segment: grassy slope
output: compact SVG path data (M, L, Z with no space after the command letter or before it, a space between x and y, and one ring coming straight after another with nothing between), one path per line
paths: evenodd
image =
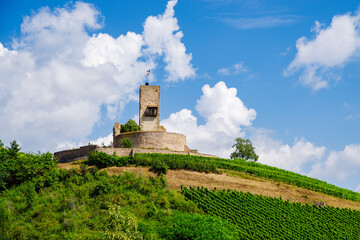
M227 223L227 219L222 216L209 217L205 215L189 215L189 213L203 213L202 208L197 206L194 201L186 201L180 193L168 187L180 177L171 179L172 173L176 172L181 174L189 171L169 171L165 177L140 177L127 173L109 175L104 171L97 171L82 164L78 170L61 170L56 177L52 169L52 179L51 183L46 183L48 177L34 178L30 181L26 181L0 193L0 239L102 239L109 234L130 234L117 223L126 221L133 223L132 232L138 232L146 239L196 239L238 239L239 225ZM105 167L109 165L132 165L149 166L155 171L161 171L167 168L193 170L218 173L222 171L215 165L215 159L184 157L154 154L146 155L138 155L134 158L118 158L99 154L93 156L92 163L97 162L97 166ZM230 178L267 182L278 183L262 179L265 176L235 171L227 172L237 176ZM119 211L114 213L111 206L120 206ZM273 216L281 216L274 207ZM211 173L206 176L229 176ZM355 217L354 224L359 225L360 220ZM117 173L118 169L112 167L110 172ZM256 236L256 227L253 231L250 236ZM113 221L115 216L122 221ZM296 219L290 220L296 225ZM204 173L196 173L204 177Z

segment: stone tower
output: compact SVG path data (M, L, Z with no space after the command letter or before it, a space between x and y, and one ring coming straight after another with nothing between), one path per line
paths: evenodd
M148 85L141 85L139 95L139 124L143 132L144 131L160 131L160 86L152 86Z

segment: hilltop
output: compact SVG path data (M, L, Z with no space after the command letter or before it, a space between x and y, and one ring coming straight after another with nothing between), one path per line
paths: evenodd
M96 151L92 152L86 160L63 164L56 164L49 153L36 155L12 152L4 148L0 149L2 164L0 168L2 188L0 206L0 218L2 239L164 239L259 239L263 238L290 239L334 239L338 238L357 239L360 233L360 194L328 184L322 181L257 163L235 160L186 155L160 154L141 154L137 153L133 156L119 157ZM327 203L325 207L312 206L314 201ZM7 176L4 170L9 170Z

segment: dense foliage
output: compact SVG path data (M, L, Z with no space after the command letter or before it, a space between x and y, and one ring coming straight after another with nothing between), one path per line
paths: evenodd
M134 174L126 173L119 175L109 176L106 171L102 171L82 165L79 171L75 169L65 170L60 169L58 179L50 186L36 189L35 184L29 181L25 182L18 186L14 186L0 193L0 239L179 239L179 236L191 236L191 239L202 239L205 233L197 230L201 229L210 228L207 234L215 239L234 239L233 226L217 217L210 217L192 213L202 213L192 201L186 201L180 193L167 189L165 177L138 177ZM181 226L190 225L189 220L192 224L196 220L196 227L189 229ZM229 238L221 238L225 235Z
M251 142L249 139L237 138L235 139L236 143L231 147L235 148L235 150L230 156L231 159L239 158L242 159L249 161L255 161L255 163L258 159L258 155L255 152L255 148L253 147Z
M214 162L207 161L207 158L195 158L188 155L157 154L141 154L137 153L133 156L124 156L120 157L116 156L111 156L103 152L94 151L89 154L87 163L90 165L94 165L100 168L115 166L121 167L122 166L128 166L132 165L139 166L149 166L154 172L159 173L166 173L167 169L183 169L210 173L208 172L213 172L218 173Z
M8 148L0 148L0 191L22 183L28 181L34 181L37 188L50 185L56 180L57 175L56 166L57 164L53 157L51 153L35 154L28 154L19 152L19 147L14 140L15 144Z
M195 202L208 214L214 216L218 216L234 224L238 229L241 239L359 239L360 233L360 212L355 210L343 209L328 207L318 207L293 203L280 199L234 191L210 191L205 188L187 188L183 187L181 192L186 198Z
M101 152L93 152L89 157L89 164L101 168L113 166L124 166L128 165L145 166L151 166L156 161L160 161L167 165L169 169L182 169L203 172L221 173L221 169L225 169L248 173L258 177L279 181L298 186L304 188L341 198L360 202L360 193L355 192L332 185L320 180L312 178L292 172L254 162L249 162L244 160L238 159L233 160L198 156L186 155L160 154L155 153L147 154L142 154L136 153L133 157L131 156L122 157L110 156Z
M141 129L139 125L132 119L129 119L128 122L121 126L120 132L123 133L128 132L141 131Z

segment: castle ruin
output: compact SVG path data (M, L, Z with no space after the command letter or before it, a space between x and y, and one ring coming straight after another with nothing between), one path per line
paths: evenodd
M113 130L113 145L118 148L122 147L121 142L124 138L129 138L132 143L134 148L143 148L166 149L177 151L190 151L186 145L186 137L182 134L166 132L165 128L160 125L160 86L153 86L146 84L148 85L141 85L139 91L139 124L141 128L141 131L134 132L120 133L121 126L120 123L115 123Z
M186 136L182 134L167 132L165 128L160 125L160 86L150 86L148 83L140 86L139 93L139 124L141 128L141 131L129 132L121 133L121 124L117 122L114 124L113 131L113 147L102 147L94 145L83 146L77 149L66 150L54 153L54 157L58 159L60 163L70 162L82 159L86 159L88 154L92 151L95 150L101 151L111 155L115 152L119 156L128 156L137 153L155 153L178 154L197 155L211 157L217 157L212 155L198 153L197 150L190 150L186 145ZM133 148L123 148L121 141L127 137L133 144Z

